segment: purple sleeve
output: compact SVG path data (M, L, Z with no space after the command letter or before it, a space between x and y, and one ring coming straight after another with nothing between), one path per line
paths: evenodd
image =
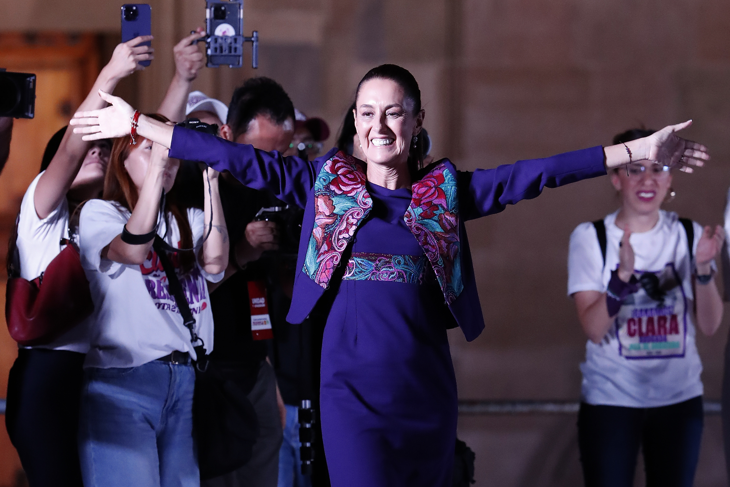
M534 198L540 194L545 187L553 188L586 179L606 175L603 147L598 147L571 152L543 159L525 160L509 165L503 165L496 168L471 172L460 172L458 181L459 189L460 213L465 221L500 212L509 204L515 204L521 200Z
M170 157L187 160L203 162L219 172L228 171L243 184L251 188L269 190L278 198L287 203L302 207L306 205L307 197L316 179L315 163L295 157L284 157L278 152L265 152L247 144L237 144L212 135L181 127L175 127L170 150ZM332 154L328 153L325 157L329 158Z

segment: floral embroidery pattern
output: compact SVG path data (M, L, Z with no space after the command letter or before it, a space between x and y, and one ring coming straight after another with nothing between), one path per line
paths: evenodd
M444 163L434 168L423 178L412 185L412 201L404 217L405 222L421 246L432 266L447 303L451 305L463 290L461 267L457 186L456 178Z
M425 256L398 255L374 253L353 253L348 263L343 280L368 280L392 282L415 284L422 284L427 281L428 261Z
M314 201L315 213L314 226L307 250L303 271L320 286L326 289L335 270L339 263L343 252L352 238L358 226L367 216L371 210L373 202L365 186L366 175L360 161L339 151L324 164L317 177L314 187Z

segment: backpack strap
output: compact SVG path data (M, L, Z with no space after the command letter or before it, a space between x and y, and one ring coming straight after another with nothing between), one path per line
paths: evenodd
M679 218L680 222L684 228L687 238L688 250L688 254L690 258L690 262L693 262L694 257L693 252L694 234L694 230L693 223L691 219L683 218Z
M598 241L601 251L603 263L604 268L606 263L607 241L606 230L604 220L600 219L592 222L597 234Z

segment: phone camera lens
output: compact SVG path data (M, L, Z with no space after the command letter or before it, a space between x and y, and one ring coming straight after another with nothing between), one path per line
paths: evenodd
M129 21L133 21L137 19L139 13L138 12L137 6L129 5L131 6L125 6L124 9L124 20Z
M213 7L213 16L215 20L225 20L227 15L227 9L225 5L218 4Z

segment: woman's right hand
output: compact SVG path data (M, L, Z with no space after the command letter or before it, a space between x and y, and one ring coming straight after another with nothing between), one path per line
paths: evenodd
M130 133L131 127L131 121L134 114L135 110L121 98L111 95L99 89L99 96L111 105L107 107L97 110L76 112L70 122L70 125L75 126L73 132L76 134L84 134L82 138L85 141L122 137Z
M166 170L170 162L169 153L169 149L159 144L152 142L152 150L150 160L150 167L158 170L162 172Z
M153 36L140 36L126 42L117 45L108 64L103 69L108 72L109 77L115 80L119 80L130 75L138 70L143 70L144 66L138 64L142 61L152 60L154 49L148 45L139 45L152 40Z
M619 266L617 272L620 279L625 282L629 282L634 271L634 266L635 258L633 249L630 243L630 239L631 231L627 228L625 230L619 245Z

